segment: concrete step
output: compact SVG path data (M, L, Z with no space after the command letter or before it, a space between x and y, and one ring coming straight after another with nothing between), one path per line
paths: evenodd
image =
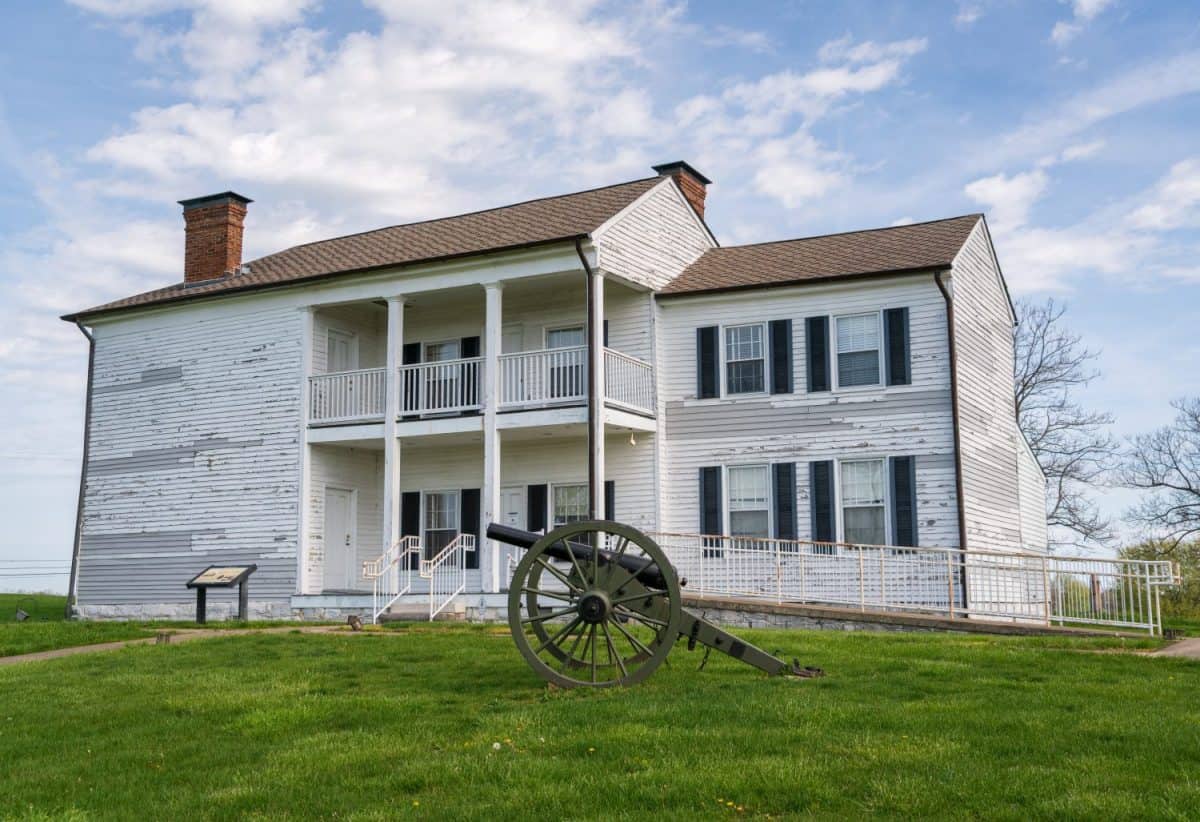
M427 600L420 602L397 602L380 615L378 621L382 623L387 622L405 622L428 621L429 607ZM465 603L460 600L453 601L435 617L435 621L466 621Z

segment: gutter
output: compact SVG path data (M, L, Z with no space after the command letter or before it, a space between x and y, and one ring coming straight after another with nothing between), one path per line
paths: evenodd
M89 459L91 432L90 428L93 402L93 381L95 354L95 338L80 321L76 320L75 325L87 339L89 346L82 453L73 548L65 611L64 616L68 619L72 618L76 599L76 591L83 522L83 515Z
M582 249L583 237L576 237L574 246L585 273L585 304L587 336L588 371L588 418L587 422L588 464L588 495L589 519L595 520L599 517L595 501L596 497L594 485L595 471L595 449L596 423L600 416L599 405L600 395L595 364L598 351L598 330L593 321L593 295L591 285L594 273Z
M952 416L954 444L956 506L957 512L960 550L967 551L967 533L964 503L958 370L953 299L942 278L945 271L936 271L934 275L934 280L945 302L946 312L950 380L951 384ZM963 607L967 607L967 589L965 561L960 571Z

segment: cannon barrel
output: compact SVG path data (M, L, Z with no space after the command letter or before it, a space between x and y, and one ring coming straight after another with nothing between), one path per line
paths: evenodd
M657 564L633 557L623 556L617 557L613 552L603 549L598 549L601 561L605 563L615 562L618 566L636 574L637 580L648 587L661 590L667 587L666 581ZM493 522L488 525L486 532L488 538L528 550L541 538L541 534ZM546 553L554 558L570 562L572 553L577 561L591 561L593 549L591 546L575 543L565 544L560 541L547 549Z

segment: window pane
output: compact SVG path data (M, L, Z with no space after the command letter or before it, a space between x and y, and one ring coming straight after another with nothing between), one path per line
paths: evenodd
M451 342L433 343L425 345L425 362L434 362L451 360L459 358L459 344L456 340Z
M766 466L738 466L728 468L729 495L730 511L766 509L768 505L768 470Z
M762 325L751 325L726 328L726 357L727 361L759 359L763 357Z
M761 392L765 390L764 374L765 370L762 359L737 362L728 362L727 367L726 391L731 394Z
M730 511L730 532L732 536L763 538L769 538L769 522L768 511Z
M588 485L555 485L553 489L553 523L556 527L564 524L581 521L587 518L588 510Z
M884 509L881 505L872 507L848 507L844 509L844 542L858 544L881 545L886 543Z
M876 350L862 352L838 353L838 380L839 386L855 386L880 384L879 367L879 356Z
M844 506L869 505L882 505L884 500L883 460L865 460L863 461L850 461L841 463L841 501Z
M558 348L583 346L585 342L584 328L581 326L572 328L556 329L547 331L546 340L547 348Z
M867 314L837 318L837 328L838 348L839 352L874 350L879 348L879 318L877 314Z
M454 492L436 492L425 494L425 529L430 530L458 529L458 494Z

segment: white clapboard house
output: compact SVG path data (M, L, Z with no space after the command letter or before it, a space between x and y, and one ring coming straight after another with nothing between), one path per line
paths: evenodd
M614 518L656 534L695 589L822 602L955 609L974 599L961 548L986 556L1045 552L1044 479L1015 423L1012 381L1014 315L985 220L979 213L918 224L723 248L703 220L707 178L680 161L633 182L315 242L242 263L242 226L249 199L230 192L182 202L186 237L182 282L67 316L92 340L84 471L72 593L82 616L188 615L192 605L185 581L208 565L256 564L249 601L255 616L324 615L417 607L492 616L502 609L514 552L486 540L482 529L492 519L537 531L590 516Z

